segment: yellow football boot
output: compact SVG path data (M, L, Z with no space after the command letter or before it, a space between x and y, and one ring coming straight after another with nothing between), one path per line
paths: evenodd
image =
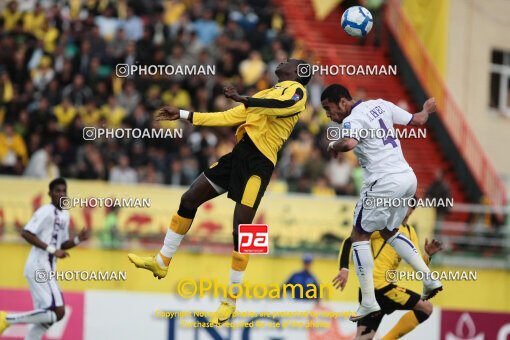
M228 302L226 301L222 301L218 309L214 315L211 321L213 324L219 326L230 319L234 313L236 309L236 307L235 303Z
M155 256L149 257L141 257L135 254L129 253L128 256L129 260L138 268L146 269L154 273L152 274L159 279L163 278L167 275L168 267L161 267L157 262Z
M0 336L10 325L6 319L7 313L2 311L0 313Z

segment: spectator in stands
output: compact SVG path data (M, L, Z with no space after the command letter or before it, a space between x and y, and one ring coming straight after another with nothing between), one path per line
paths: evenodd
M197 34L202 44L207 45L205 46L212 44L216 38L219 34L219 30L218 25L213 19L213 13L211 9L207 9L203 11L201 19L195 21L193 27Z
M298 285L302 287L303 297L299 296L301 289L295 289L294 298L299 300L308 299L306 296L306 292L309 290L314 290L318 293L320 291L318 282L314 275L311 272L311 266L313 261L313 257L307 254L303 256L303 270L293 273L290 277L285 283L291 285ZM289 298L292 293L292 287L287 287L286 293ZM316 286L312 289L309 285ZM312 294L310 291L308 295Z
M149 162L146 167L142 168L141 169L139 179L140 177L140 183L160 184L164 183L164 177L163 175L156 167L153 162Z
M9 122L4 124L2 133L0 131L0 172L4 174L16 174L16 170L19 169L18 162L22 162L23 166L27 164L28 158L27 148L22 136L15 132L13 124Z
M86 104L86 105L81 107L78 109L78 113L82 121L85 126L90 127L98 126L101 118L101 112L98 108L96 103L93 99Z
M95 22L99 28L99 32L102 38L108 41L112 40L120 24L119 20L113 16L113 7L107 6L103 13L95 18Z
M107 52L108 56L112 59L114 63L121 63L122 59L126 52L127 46L129 42L126 36L125 32L123 28L119 27L116 32L115 38L110 41L107 46Z
M118 207L114 206L107 212L103 227L99 235L99 239L103 248L107 248L114 249L121 248L122 242L118 226L119 225L119 221L118 217L119 209Z
M109 181L112 183L121 183L132 184L138 182L138 177L135 170L129 166L129 158L125 155L120 155L118 161L118 165L113 167L110 172Z
M252 51L249 58L241 62L239 66L239 72L241 75L243 80L243 84L248 87L253 85L261 78L264 73L266 69L266 65L262 59L260 53L257 51Z
M3 24L3 25L6 32L12 31L20 20L22 16L22 15L21 11L18 11L18 6L17 1L14 1L14 0L9 2L6 9L5 8L2 14Z
M190 148L186 145L182 145L179 149L179 157L182 162L182 172L185 177L185 181L190 183L197 177L201 170L199 168L199 163L192 153Z
M64 98L68 98L75 107L79 107L86 104L93 98L93 94L91 89L85 84L85 80L82 74L76 74L73 79L72 84L66 86L62 91L62 95Z
M136 90L135 85L132 81L128 81L123 85L123 90L117 97L117 101L119 106L120 106L125 110L127 115L131 115L136 107L140 103L141 99L140 93Z
M54 114L57 119L60 126L64 129L68 127L74 119L77 114L77 110L68 97L64 97L60 105L55 106L54 110Z
M77 166L77 178L82 179L105 180L107 179L106 174L105 163L104 158L99 150L92 144L88 143L83 146L85 147L78 149L77 159L78 157Z
M45 90L46 86L52 81L55 76L55 72L51 67L51 59L46 56L40 59L39 65L32 75L32 78L34 85L39 92Z
M133 128L144 129L146 129L150 127L150 119L149 115L142 104L138 104L134 110L132 115L126 118L124 121L126 124Z
M2 122L6 114L6 105L13 100L14 93L14 89L8 74L0 69L0 122Z
M316 182L317 180L322 179L325 171L326 165L322 156L320 149L314 148L311 152L310 156L306 160L303 165L303 176L312 182Z
M52 160L54 160L55 164L62 174L64 176L68 176L72 173L71 169L76 162L76 148L72 145L67 137L63 133L57 137L53 150Z
M346 161L344 154L339 154L337 157L330 159L326 167L326 171L325 172L331 186L335 191L337 195L355 195L354 187L351 175L352 175L352 167L350 163Z
M178 82L172 82L168 91L163 92L161 96L164 104L169 106L178 107L190 107L191 103L190 95L186 90L182 88L181 84Z
M141 19L134 12L133 7L127 7L127 17L125 21L122 25L123 29L124 29L126 38L131 41L138 41L143 35L143 23Z
M321 177L313 181L316 183L312 186L311 191L312 195L324 196L333 196L335 195L335 191L329 185L327 179L323 177Z
M231 16L230 14L230 19L236 22L244 31L249 32L255 27L259 20L259 17L247 3L241 3L240 9L232 11Z
M40 149L33 153L31 157L28 165L25 170L24 175L25 177L29 177L41 179L51 179L59 177L60 174L58 169L53 162L51 157L53 149L52 144L46 141Z
M107 104L104 104L101 108L102 117L106 120L108 127L115 128L119 127L122 121L126 115L126 111L119 105L118 105L116 97L112 94L108 99Z

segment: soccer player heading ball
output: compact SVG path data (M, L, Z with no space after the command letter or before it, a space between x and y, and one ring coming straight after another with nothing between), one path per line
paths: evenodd
M413 115L392 103L381 99L355 102L345 87L335 84L326 88L321 95L321 102L328 116L332 121L342 124L342 130L348 134L337 141L332 141L327 148L333 153L354 150L364 171L364 183L355 210L353 227L351 235L355 268L359 280L362 296L361 304L357 311L357 315L350 318L354 322L381 310L375 298L373 278L373 269L374 263L370 245L370 236L376 229L391 247L418 272L429 273L429 269L413 244L406 236L398 232L398 228L406 216L407 207L402 204L397 207L379 206L363 203L373 198L407 199L414 197L417 186L417 179L412 169L404 158L399 140L392 134L385 138L376 138L372 136L363 139L358 136L367 136L360 130L393 129L393 124L406 125L424 125L430 114L436 111L435 99L431 98L424 103L422 111ZM427 300L436 295L443 288L440 280L424 279L423 299Z
M139 268L147 269L160 279L166 276L170 262L183 238L190 228L198 208L201 204L228 191L228 197L236 202L233 219L233 239L234 247L230 278L231 284L241 283L248 263L248 255L238 253L238 224L251 224L259 204L269 182L277 160L277 153L289 136L298 120L298 116L305 108L307 97L305 86L311 77L298 77L298 65L306 63L302 60L290 59L277 67L275 73L279 81L274 87L256 93L253 97L240 96L233 87L225 87L224 96L242 104L226 111L210 113L185 111L176 108L164 107L159 112L156 120L170 120L185 119L197 126L239 126L236 132L236 144L231 153L226 154L196 179L182 196L177 213L173 215L162 247L159 253L152 257L140 257L134 254L128 254L128 258ZM235 311L235 298L230 298L222 302L212 322L219 325L228 320Z

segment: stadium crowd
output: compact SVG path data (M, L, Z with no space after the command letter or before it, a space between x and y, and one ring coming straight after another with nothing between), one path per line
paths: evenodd
M222 88L228 84L236 86L239 93L250 95L275 84L274 70L280 62L290 57L314 61L314 54L288 33L284 18L278 8L267 4L269 0L211 1L149 0L145 1L73 0L43 0L39 1L12 1L0 3L0 173L41 178L53 178L59 175L72 178L128 183L157 183L173 185L189 185L198 174L233 147L235 128L194 128L186 122L156 122L152 119L159 108L166 105L197 111L223 111L237 104L223 97ZM354 156L348 153L342 158L333 159L325 152L327 143L326 132L328 121L320 106L321 79L316 77L308 84L309 102L291 138L284 146L269 191L310 193L326 195L356 195L361 183L361 171ZM83 134L84 127L109 128L183 128L184 138L124 139L103 138L85 141ZM118 78L115 71L118 64L139 65L215 65L215 75L174 76L158 75L139 75Z

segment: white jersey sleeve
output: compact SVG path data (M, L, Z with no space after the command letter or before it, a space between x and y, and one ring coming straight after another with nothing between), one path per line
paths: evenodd
M53 215L53 211L47 204L38 208L30 220L24 228L26 230L30 232L35 235L41 235L45 227L46 227L52 223Z
M413 117L414 116L410 113L391 102L385 101L385 105L387 106L388 111L390 111L392 116L392 119L394 124L403 125L408 125L411 121Z
M355 139L359 142L362 135L361 130L365 128L364 125L363 120L358 117L352 116L348 116L343 120L342 125L342 138L351 138Z

